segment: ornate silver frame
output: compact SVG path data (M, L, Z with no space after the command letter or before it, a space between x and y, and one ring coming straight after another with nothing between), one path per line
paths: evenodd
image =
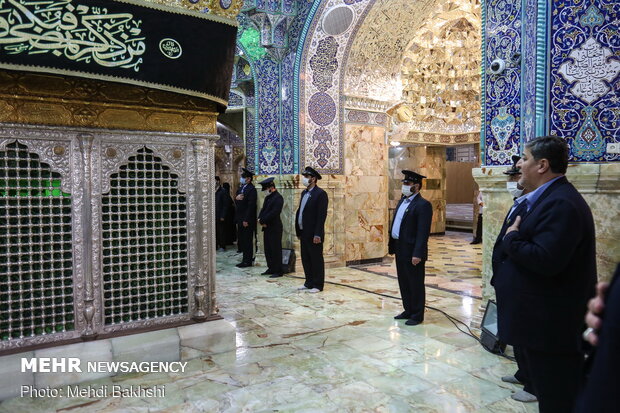
M0 354L59 344L64 342L85 340L119 334L124 334L151 329L165 328L217 318L215 287L214 183L214 145L217 135L75 128L33 125L0 124L0 151L16 140L25 145L55 172L62 175L62 190L71 194L73 251L73 291L76 330L0 341ZM103 318L101 198L110 190L110 176L143 146L149 148L178 178L178 190L185 194L187 202L188 313L106 325Z

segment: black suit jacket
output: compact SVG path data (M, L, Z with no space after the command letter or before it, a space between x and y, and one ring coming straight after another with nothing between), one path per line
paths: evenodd
M256 226L257 200L257 192L253 184L251 183L242 186L237 190L236 195L243 193L244 199L240 201L235 199L236 211L236 220L239 224L244 221L248 222L249 226L253 228Z
M497 273L499 265L508 257L502 246L502 242L508 228L511 225L515 222L517 216L521 216L522 219L527 212L526 205L528 204L524 201L522 201L513 211L512 207L508 212L494 245L492 252L492 267L493 275L490 281L491 285L494 286L495 274Z
M315 186L310 193L310 198L307 202L304 208L302 219L304 229L302 231L299 227L298 221L301 205L301 201L308 191L309 190L304 190L302 193L299 206L296 212L295 222L296 236L308 240L312 240L314 236L319 236L323 242L325 234L324 228L327 215L328 201L328 196L326 192L317 186Z
M546 189L522 219L519 230L507 234L498 246L505 252L505 258L497 264L494 279L498 309L498 327L500 339L508 344L523 346L541 351L572 352L580 350L587 300L593 295L596 281L595 232L591 211L584 199L565 177L561 177Z
M280 216L284 203L282 195L279 192L275 191L274 192L266 196L258 218L261 224L267 225L267 229L282 229L282 224Z
M419 258L426 261L428 257L428 241L432 219L432 207L429 201L425 199L418 193L410 203L403 216L401 222L399 234L399 242L407 246L406 251L411 251L411 256ZM396 241L392 236L392 229L394 221L390 224L389 237L388 252L392 254L396 253ZM397 205L395 216L402 203L407 198L403 197ZM400 251L403 251L401 244Z
M576 413L612 413L618 411L618 392L620 388L620 376L617 372L620 368L620 315L620 265L618 265L606 295L605 302L605 307L602 327L598 333L599 341L594 353L590 356L593 360L587 383L575 410Z
M232 200L228 192L223 187L219 187L215 194L215 210L216 220L225 219L230 211L230 207L232 203Z

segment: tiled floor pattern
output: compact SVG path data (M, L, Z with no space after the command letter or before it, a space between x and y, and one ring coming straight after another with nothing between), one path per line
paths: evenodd
M352 268L327 270L327 285L323 293L313 294L296 291L302 283L299 272L276 280L259 275L265 267L255 267L241 270L233 266L241 259L233 251L218 253L218 298L222 316L237 328L237 351L189 361L189 370L182 374L127 375L99 381L142 386L166 385L166 398L42 399L14 399L0 404L0 412L220 412L375 412L464 413L537 412L537 404L521 404L508 397L520 387L501 382L500 376L515 372L515 363L487 352L473 339L461 333L440 313L428 309L424 324L411 328L391 318L401 310L399 300L385 296L399 296L396 279ZM460 234L448 234L445 238L433 237L431 244L430 280L448 288L427 288L427 305L439 308L469 324L480 304L474 287L462 287L466 282L475 285L476 270L480 265L479 249L463 243ZM376 272L387 270L382 265Z
M481 291L482 244L470 245L471 235L466 233L448 231L445 235L431 236L429 240L429 258L426 264L426 275L425 282L427 287L455 293L464 296L481 299ZM353 267L361 270L396 279L396 268L394 262L390 263L361 265Z

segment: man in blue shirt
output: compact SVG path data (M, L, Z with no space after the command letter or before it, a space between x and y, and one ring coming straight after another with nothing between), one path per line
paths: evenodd
M325 222L327 217L328 201L328 195L323 189L317 186L317 182L322 179L321 174L312 167L306 167L301 174L303 178L302 182L306 188L302 193L299 207L296 213L295 222L296 234L300 241L301 258L305 276L304 285L298 289L312 293L317 293L324 290L325 268L323 254L323 247L325 239Z
M507 229L501 243L503 254L499 261L494 262L494 285L497 297L498 313L498 333L501 341L517 347L524 352L534 393L538 397L540 413L570 413L579 385L583 362L582 345L583 317L588 299L594 294L596 278L595 231L591 210L583 198L564 175L568 165L568 144L559 137L548 136L535 139L526 144L523 156L517 165L521 171L520 183L527 193L522 203L525 210Z
M428 241L432 218L432 207L429 201L425 200L420 194L422 179L427 177L411 171L403 170L405 177L402 181L402 191L403 195L397 207L394 219L390 228L390 236L388 250L390 254L395 254L398 280L404 309L402 313L393 318L398 319L408 319L404 324L413 326L422 323L424 319L425 295L425 264L428 254Z

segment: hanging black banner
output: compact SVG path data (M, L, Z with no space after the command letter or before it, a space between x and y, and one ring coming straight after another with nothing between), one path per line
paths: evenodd
M1 0L0 5L0 67L8 69L63 74L133 84L205 98L223 105L227 104L232 73L237 29L236 21L212 15L135 0Z

